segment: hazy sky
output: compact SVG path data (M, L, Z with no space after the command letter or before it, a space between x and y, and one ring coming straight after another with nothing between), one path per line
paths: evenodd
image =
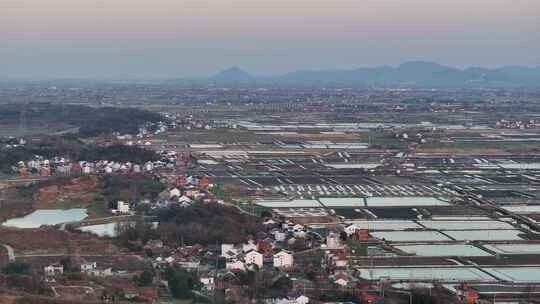
M395 65L408 60L429 60L455 66L480 65L489 67L513 64L540 65L540 0L0 0L0 77L41 79L67 77L94 78L161 78L208 75L233 65L239 66L255 74L274 74L300 69L350 68L388 64Z

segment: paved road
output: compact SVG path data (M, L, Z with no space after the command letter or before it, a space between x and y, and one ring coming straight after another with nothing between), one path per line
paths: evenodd
M9 262L11 262L15 261L15 255L14 251L12 247L6 244L0 244L0 246L4 247L7 250L8 254Z
M20 254L16 257L23 258L45 257L62 257L69 256L86 257L90 258L91 257L112 257L116 256L127 257L127 256L134 257L141 261L145 259L141 257L142 256L131 254L128 255L124 254L83 254L63 253L46 253L42 254Z

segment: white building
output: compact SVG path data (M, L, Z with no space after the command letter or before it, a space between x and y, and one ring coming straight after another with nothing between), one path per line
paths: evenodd
M286 251L281 251L273 255L273 266L277 268L291 268L293 265L293 255L290 253Z
M226 269L229 270L239 270L243 271L245 270L245 266L243 262L236 260L238 261L227 262L226 265Z
M57 264L52 264L48 266L45 266L44 268L44 272L45 276L50 277L54 277L54 276L59 274L63 274L64 269L63 265Z
M196 199L202 196L203 195L198 189L192 188L194 189L189 189L185 191L185 195L191 198Z
M348 284L348 280L347 280L344 278L338 278L338 279L334 281L334 283L342 287L346 287Z
M306 231L300 230L302 231L294 231L294 233L293 234L295 238L305 238L307 234Z
M349 236L354 235L352 234L357 233L355 232L361 228L354 224L352 224L344 228L345 233Z
M276 241L281 242L285 241L287 236L288 235L284 232L280 231L274 231L274 237Z
M127 203L123 201L118 201L117 204L117 208L112 210L112 213L115 214L129 214L131 213L129 203Z
M80 267L81 268L81 272L87 272L92 270L98 267L96 262L84 262L86 263L82 263Z
M236 257L239 253L238 251L240 251L232 244L222 244L221 247L221 256L226 258L229 259Z
M92 168L88 166L84 166L83 168L82 166L82 170L83 174L91 174L92 172Z
M181 196L181 192L178 188L174 188L170 190L169 193L170 198L176 197L180 197Z
M245 254L244 260L246 265L257 265L260 269L263 265L263 254L253 250Z
M309 298L303 295L295 299L294 298L292 299L285 298L281 299L274 299L270 301L267 301L267 303L276 304L308 304L309 302Z
M190 204L192 203L192 199L191 199L185 195L182 196L178 198L178 202L182 204L183 203Z
M100 269L93 269L87 272L88 275L97 277L101 277L110 276L114 273L112 273L112 268L108 267L110 268Z
M202 277L201 276L200 281L203 286L203 290L209 291L213 291L215 287L215 282L213 277Z
M329 249L339 249L343 248L342 242L339 234L335 233L329 233L326 239L326 247Z
M305 230L304 226L299 224L295 224L292 228L293 232L298 232L305 231Z

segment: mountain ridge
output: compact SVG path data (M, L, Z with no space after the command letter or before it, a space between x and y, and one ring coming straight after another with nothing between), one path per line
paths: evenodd
M485 84L493 86L535 86L540 87L540 66L532 67L512 65L493 68L487 68L475 66L463 68L456 68L429 61L407 61L395 67L386 65L375 67L363 67L352 69L313 70L299 70L272 77L263 77L255 76L237 67L225 70L210 78L218 83L223 82L244 82L285 84L292 85L341 85L364 86L380 85L401 86L405 85L422 87L424 86L447 87Z

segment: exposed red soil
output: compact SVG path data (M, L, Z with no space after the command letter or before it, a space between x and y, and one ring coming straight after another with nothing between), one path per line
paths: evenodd
M66 202L64 201L72 202L70 201L76 202L81 206L92 201L95 196L95 189L98 184L97 178L93 176L85 176L83 177L75 178L64 184L47 186L39 189L33 194L34 206L37 209L41 209L54 208L57 203Z

